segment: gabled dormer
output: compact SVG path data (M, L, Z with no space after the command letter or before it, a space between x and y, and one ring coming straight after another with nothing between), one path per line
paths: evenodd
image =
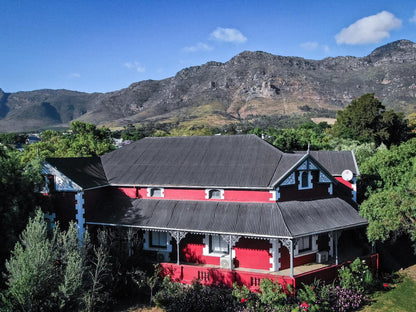
M306 154L291 167L288 171L281 175L274 184L274 188L276 191L276 201L301 200L306 200L320 198L331 197L333 193L334 184L338 184L337 180L316 160L309 154Z

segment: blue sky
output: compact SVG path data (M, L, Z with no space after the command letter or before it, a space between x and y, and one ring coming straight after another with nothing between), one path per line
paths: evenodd
M400 39L416 40L416 1L359 0L341 1L309 0L263 1L233 0L227 1L137 0L131 1L109 0L59 0L3 0L1 6L0 29L0 88L6 92L27 91L39 89L65 89L89 92L106 92L128 87L132 83L149 79L159 80L173 76L182 68L203 64L209 61L225 62L242 51L263 51L277 55L296 56L312 59L321 59L332 56L365 56L379 46Z

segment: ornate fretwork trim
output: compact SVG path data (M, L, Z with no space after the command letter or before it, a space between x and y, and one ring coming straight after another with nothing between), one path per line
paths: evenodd
M175 231L171 231L169 232L173 238L175 238L178 244L188 233L189 232Z
M311 161L309 159L305 161L296 169L299 170L316 170L318 169L316 165Z
M290 252L292 247L294 249L297 243L296 239L280 239L281 242L283 246L285 246Z
M333 182L328 178L328 176L321 171L319 171L319 182L322 183L329 183Z
M288 185L294 185L296 182L295 176L295 172L294 172L289 176L280 184L281 186Z
M228 245L232 247L235 246L235 245L241 237L242 236L234 235L221 235L222 239L226 242L227 242Z

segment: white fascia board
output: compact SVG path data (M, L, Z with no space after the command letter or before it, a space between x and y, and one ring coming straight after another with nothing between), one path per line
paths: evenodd
M360 173L358 165L356 159L355 154L353 150L351 150L351 152L353 159L356 171L356 176L360 176Z

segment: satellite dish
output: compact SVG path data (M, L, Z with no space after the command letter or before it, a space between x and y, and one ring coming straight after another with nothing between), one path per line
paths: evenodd
M353 174L351 170L346 169L346 171L345 169L342 173L342 178L346 181L351 181L353 178Z

